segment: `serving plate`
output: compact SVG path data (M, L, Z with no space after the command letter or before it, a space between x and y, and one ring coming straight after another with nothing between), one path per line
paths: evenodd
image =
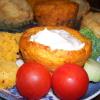
M15 86L13 88L6 90L4 89L0 90L0 97L7 100L26 100L24 97L20 96L20 95L17 90ZM96 83L91 83L93 82L89 83L89 87L87 93L80 99L83 100L90 100L94 98L98 95L100 95L100 82ZM53 93L51 89L48 94L44 97L40 100L59 100Z
M7 89L1 89L0 92L0 97L7 100L26 100L24 97L20 96L20 95L17 90L15 85L13 88ZM90 82L89 85L87 92L81 99L82 100L91 100L97 96L100 95L100 82L95 82L97 83L93 82ZM59 100L54 94L52 91L53 90L50 90L47 95L42 98L41 100ZM23 61L21 60L19 60L16 62L19 67L22 63L23 65ZM99 58L98 56L97 61L100 62L100 57Z

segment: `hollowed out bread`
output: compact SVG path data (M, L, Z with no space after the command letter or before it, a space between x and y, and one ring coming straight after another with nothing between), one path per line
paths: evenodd
M32 62L32 60L40 63L44 65L50 70L54 70L61 65L65 63L75 63L81 65L83 65L90 55L91 55L92 48L91 44L92 45L90 40L83 36L77 31L70 28L64 27L58 26L60 27L55 26L51 27L47 26L43 27L37 27L31 28L25 31L21 38L19 45L20 50L24 59L26 62L31 60ZM45 28L46 28L50 30L52 29L63 30L64 30L70 33L72 36L85 43L85 45L82 49L78 50L74 51L76 50L70 51L65 50L61 50L55 49L57 50L51 50L50 47L46 46L43 45L36 42L30 41L29 40L31 35L35 34L40 31L44 29Z

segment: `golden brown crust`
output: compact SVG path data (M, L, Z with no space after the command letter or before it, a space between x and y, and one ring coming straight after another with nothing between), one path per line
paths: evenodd
M71 27L73 25L71 21L70 23L70 20L76 19L78 11L78 4L73 2L67 2L59 0L51 1L50 0L48 1L43 3L39 3L35 5L34 10L34 14L35 18L39 25L66 25L70 26L71 23Z
M63 64L66 63L76 63L80 65L83 65L88 58L91 54L92 48L90 40L80 34L79 32L69 28L65 27L61 27L53 26L54 27L47 26L49 27L45 26L49 29L62 29L69 32L69 33L75 37L80 40L80 41L85 43L85 47L80 50L76 51L59 50L51 50L49 47L41 45L41 44L34 42L30 42L29 39L32 34L36 34L39 31L44 29L46 27L37 27L26 30L26 31L21 38L20 43L20 49L22 53L23 57L26 60L24 61L34 60L44 65L50 70L55 70L58 66Z
M21 57L20 56L19 54L18 56L19 50L19 44L18 46L20 38L22 34L23 33L16 33L4 32L0 32L0 89L11 88L15 85L16 81L16 74L18 69L18 65L17 67L16 62L17 58Z

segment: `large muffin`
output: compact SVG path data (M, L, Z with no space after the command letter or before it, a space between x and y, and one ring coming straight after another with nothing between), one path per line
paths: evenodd
M36 27L26 30L22 36L20 40L19 47L23 57L26 62L31 60L32 62L32 60L40 63L44 65L50 70L54 70L59 66L65 63L75 63L81 65L83 65L88 58L91 54L91 41L85 37L83 36L77 31L70 28L64 27L58 26L60 27L54 26L45 26L45 27ZM77 39L83 43L85 43L84 47L79 50L70 50L72 51L68 50L58 49L53 50L48 46L46 46L37 42L31 41L30 42L30 38L33 34L33 36L44 29L46 27L49 30L55 29L59 30L63 30L70 33L73 37Z
M18 65L17 67L16 62L17 58L18 58L20 57L19 52L19 46L18 46L20 38L22 34L23 33L16 33L4 32L0 32L0 89L11 88L15 85L16 81L16 74L18 69Z
M39 25L66 25L72 27L77 16L78 10L78 5L77 3L63 0L53 0L55 1L51 0L52 1L48 0L42 3L41 2L36 4L35 5L34 10L34 14L36 22L38 22Z

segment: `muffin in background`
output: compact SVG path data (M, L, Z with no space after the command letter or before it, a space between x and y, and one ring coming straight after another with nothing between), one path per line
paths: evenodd
M74 23L74 22L76 19L78 11L78 4L74 2L59 0L56 0L52 1L46 1L42 3L41 2L36 4L34 8L34 15L36 22L40 25L51 25L56 26L54 25L58 26L63 25L61 26L66 26L73 27Z
M19 28L24 25L27 24L32 20L33 20L33 16L34 18L32 10L30 6L26 0L0 0L0 30L15 30L13 29Z
M17 63L16 65L16 60L20 57L22 56L20 55L19 54L19 41L22 34L23 33L16 33L4 32L0 32L0 89L5 89L13 87L15 84L16 79L16 75L18 68Z

